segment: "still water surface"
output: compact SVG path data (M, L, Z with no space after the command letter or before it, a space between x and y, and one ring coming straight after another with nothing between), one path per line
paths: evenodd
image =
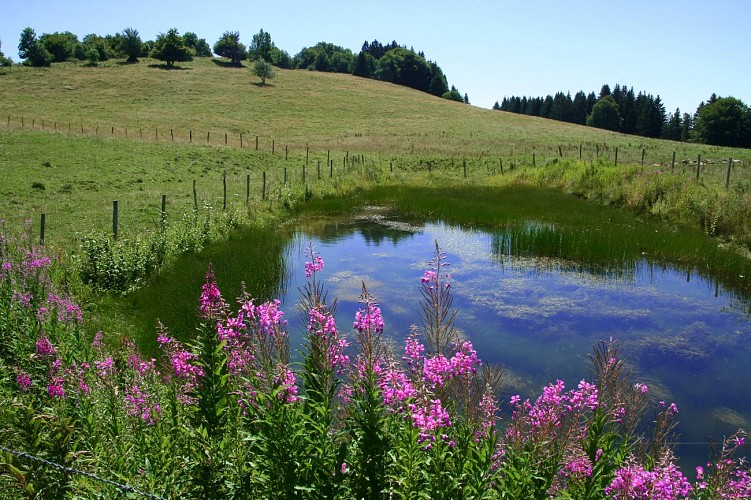
M628 357L634 382L648 383L654 401L674 402L679 407L679 452L686 466L706 461L708 436L718 440L740 428L751 429L751 323L740 301L700 276L643 260L625 269L588 271L570 263L498 255L498 234L432 222L414 225L374 211L350 220L314 224L315 229L300 230L287 249L287 280L283 299L293 333L302 319L293 313L304 278L305 249L310 241L326 262L321 277L330 296L338 298L337 324L345 332L355 315L363 281L380 302L386 326L386 334L398 349L418 319L420 277L432 257L436 240L446 255L453 281L454 306L459 310L455 323L460 332L472 341L482 361L501 364L505 374L502 396L505 402L512 394L535 398L543 386L560 378L571 389L583 378L589 378L589 356L595 343L603 339L618 339ZM293 351L301 346L301 333L292 334Z

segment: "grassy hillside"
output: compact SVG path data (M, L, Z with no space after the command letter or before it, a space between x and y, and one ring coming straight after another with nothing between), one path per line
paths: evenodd
M498 178L502 167L543 167L563 158L613 164L617 148L619 165L642 162L653 170L670 164L675 151L678 175L691 180L697 155L714 162L702 166L702 183L713 189L724 187L727 157L740 159L733 170L733 183L747 184L751 151L653 140L543 119L478 108L438 98L403 87L347 75L301 71L279 71L277 78L262 88L246 67L236 69L208 59L199 59L168 71L148 60L132 65L115 62L96 68L65 64L43 69L17 67L0 70L0 170L5 175L0 187L0 218L16 224L27 218L37 225L42 212L47 216L47 242L66 242L82 231L111 228L113 200L119 200L121 233L134 234L159 227L160 195L167 194L167 213L174 218L194 207L193 181L198 205L223 206L223 179L226 174L229 204L244 204L249 175L252 203L261 207L262 172L267 172L267 200L284 203L303 195L302 165L308 160L306 181L316 196L347 193L369 182L437 184L453 181L495 185L509 181ZM610 196L608 186L592 194L572 185L567 176L574 175L579 186L591 174L536 168L522 177L593 197ZM363 155L365 168L344 170L344 156ZM604 178L602 182L631 182L631 172ZM325 161L334 160L336 176L331 177ZM645 194L647 208L661 195ZM320 162L323 166L320 182L315 169ZM615 202L632 203L618 193ZM288 184L283 186L284 170L288 170ZM468 173L461 171L466 160Z
M255 136L260 136L260 148L269 150L273 139L278 147L304 148L307 143L313 149L354 150L388 153L414 153L461 157L508 157L536 151L546 154L562 146L568 156L578 155L579 145L585 146L585 156L596 155L596 145L601 145L602 153L620 147L622 161L627 154L640 156L642 146L649 150L647 162L669 161L673 150L678 150L679 158L694 158L702 152L706 156L743 156L708 147L701 148L623 135L565 123L478 108L438 98L407 88L348 75L304 71L279 70L277 78L262 88L246 67L232 69L204 57L173 70L162 70L149 59L133 66L114 62L104 67L54 66L50 69L13 68L0 74L0 93L3 97L0 120L6 125L20 126L22 117L26 126L53 128L56 121L58 128L70 130L92 134L98 126L100 134L124 136L126 127L131 138L142 133L148 139L171 140L170 128L178 141L188 141L192 129L195 142L205 142L207 133L212 132L214 144L223 144L226 132L230 144L239 146L239 133L245 134L245 145L255 146Z

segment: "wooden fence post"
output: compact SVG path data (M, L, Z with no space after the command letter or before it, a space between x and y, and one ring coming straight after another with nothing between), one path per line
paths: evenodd
M646 149L644 148L642 148L641 162L641 166L644 166L645 157Z
M329 161L330 173L330 178L334 177L333 176L333 160L331 160Z
M118 237L118 215L119 217L118 208L118 201L114 199L113 204L113 237L116 241Z
M393 173L393 161L391 161L390 164L390 172Z
M207 143L211 142L210 141L210 131L208 131L207 134Z
M228 143L228 133L225 133L225 139L224 144L227 145Z
M255 150L258 150L259 146L259 136L256 136L255 139Z
M162 231L166 230L166 194L162 194L161 205L161 219L160 217Z
M617 166L618 164L618 147L615 148L615 152L614 165Z
M170 129L171 141L175 142L174 141L174 136L173 129Z
M464 161L463 159L463 169L464 177L466 180L467 176L466 160L466 158Z
M193 192L194 206L194 210L197 211L198 209L197 200L196 181L194 178L193 183Z
M306 166L309 162L309 145L306 144Z
M288 159L288 147L289 146L285 145L285 161L289 160Z
M264 171L262 175L262 200L265 200L266 198L266 172Z
M40 228L40 245L44 247L45 239L46 214L42 213L41 215Z
M247 174L246 179L246 206L249 202L250 194L250 174Z
M732 164L732 158L729 158L728 161L727 171L726 178L726 190L728 190L730 185L730 180Z
M701 159L701 155L698 155L696 163L696 180L698 183L700 176L700 169Z
M675 168L676 151L673 151L672 155L671 170L674 170Z
M192 130L189 130L189 143L192 143Z
M275 152L275 141L276 140L272 139L272 156Z
M317 165L317 179L320 180L321 180L321 164L320 160L318 160Z
M244 134L240 133L240 148L244 147L243 146L243 135Z
M563 157L562 148L560 145L558 147L559 157Z
M536 166L536 157L534 152L533 151L532 158L533 162L533 166Z
M226 174L226 170L224 170L223 175L223 210L226 210L227 206L227 191Z

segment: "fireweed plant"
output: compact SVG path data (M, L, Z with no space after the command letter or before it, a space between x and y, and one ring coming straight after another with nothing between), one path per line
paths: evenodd
M617 341L604 341L594 346L591 381L582 380L572 389L559 380L545 387L535 400L513 396L503 404L497 399L498 371L484 365L472 345L453 327L452 286L439 245L420 283L422 329L412 327L402 349L390 348L383 338L386 326L378 304L363 282L360 307L350 328L341 328L335 321L336 301L329 302L321 279L325 262L312 246L308 246L307 283L301 288L299 306L305 317L306 340L301 364L290 365L288 326L278 300L260 303L243 293L234 306L224 300L209 267L196 312L201 322L192 342L178 343L165 326L158 330L159 359L143 358L132 341L82 335L83 312L55 277L55 262L26 237L1 236L0 243L0 489L6 498L124 498L127 487L165 497L226 498L549 498L678 499L749 498L751 481L746 463L738 457L747 437L742 430L712 448L709 462L697 468L693 484L675 464L671 437L678 409L672 404L657 401L652 415L648 386L631 380ZM51 467L39 458L66 468Z

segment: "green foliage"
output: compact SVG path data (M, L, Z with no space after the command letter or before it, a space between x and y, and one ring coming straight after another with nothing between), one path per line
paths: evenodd
M375 70L377 62L373 56L367 52L361 51L356 58L353 66L352 75L367 78L371 78Z
M142 41L138 32L136 29L129 27L123 30L122 35L123 41L122 39L121 49L127 56L127 62L132 63L137 62L142 50Z
M183 62L192 61L193 57L193 52L185 44L184 38L178 34L177 29L173 28L168 31L167 34L159 34L150 53L150 57L166 62L168 67L173 67L175 62Z
M186 46L194 51L195 57L212 57L212 51L210 46L204 38L199 39L197 34L191 32L187 32L182 36L184 37Z
M698 137L702 142L714 145L736 147L751 147L751 109L740 100L733 97L727 97L717 99L703 106L697 111L696 120L696 129Z
M350 65L354 57L350 50L330 43L321 42L312 47L303 48L293 59L293 67L297 69L304 69L327 72L331 72L350 73Z
M100 54L98 50L94 47L90 47L86 52L86 59L90 66L96 66L100 59Z
M46 49L52 56L52 62L64 62L74 57L78 48L81 44L76 35L68 31L61 33L43 34L39 39L43 44Z
M262 86L266 84L266 80L275 78L276 72L271 64L267 62L264 59L260 58L254 61L252 68L252 74L260 78Z
M591 113L587 119L587 125L598 128L615 131L620 130L621 124L621 119L618 107L614 100L610 96L606 96L599 99L593 108Z
M450 91L446 92L442 95L442 98L452 100L458 102L462 102L464 101L462 96L460 92L453 86L452 86Z
M115 56L114 52L110 45L110 42L105 38L95 34L89 34L84 37L83 42L84 54L88 54L91 49L95 49L99 54L98 61L106 61Z
M29 58L29 54L33 44L37 41L36 33L32 28L28 27L21 32L18 48L19 56L23 59Z
M236 65L239 65L241 61L247 58L246 46L240 42L240 36L239 32L225 32L219 40L213 45L213 52L221 57L231 59L232 63Z
M272 56L272 51L275 47L272 41L270 33L266 32L262 29L258 33L253 35L252 40L248 48L248 57L252 60L263 59L267 61L273 61Z
M0 49L0 67L8 67L12 65L12 60L9 58L5 57L4 53ZM0 46L1 48L1 44L0 42Z

